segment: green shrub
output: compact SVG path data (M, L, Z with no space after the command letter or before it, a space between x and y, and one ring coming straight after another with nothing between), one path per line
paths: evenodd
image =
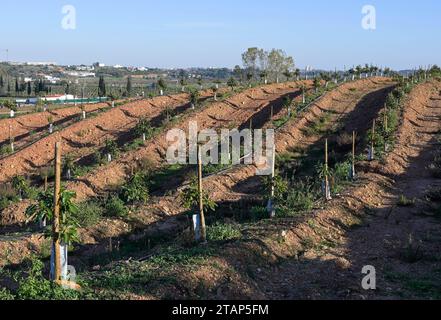
M82 227L88 227L93 225L97 223L104 214L105 209L103 207L99 202L95 201L90 201L86 202L78 204L78 211L71 217Z
M279 211L281 216L293 216L307 212L311 211L313 209L314 203L316 196L313 185L305 181L300 181L291 187L288 193L286 198L280 205L276 202L277 207L280 207Z
M8 145L3 145L0 149L0 156L7 155L13 152L12 151L10 144L6 144Z
M0 184L0 211L4 209L10 205L12 203L18 202L19 198L15 189L9 184Z
M331 183L332 190L330 190L334 193L338 193L341 192L346 182L350 181L350 170L352 165L349 161L345 161L347 162L337 163L335 166L332 172Z
M133 204L136 203L146 203L149 199L148 179L144 174L140 173L136 173L129 181L128 183L124 185L121 189L121 199L127 203Z
M207 237L208 241L225 241L229 240L240 239L242 235L240 228L237 225L221 223L220 222L216 222L215 224L207 226Z
M39 260L33 257L30 261L26 277L20 279L18 289L16 293L16 298L22 300L72 300L79 299L79 293L75 291L63 289L61 286L55 284L51 281L45 279L43 275L43 263Z
M261 206L255 206L257 207L252 207L250 211L250 217L253 221L257 221L262 220L268 218L269 215L267 210L265 207Z
M122 218L127 216L128 212L126 207L124 203L119 197L115 196L110 196L107 200L105 204L105 208L104 213L105 211L105 216L112 217L118 217Z
M181 202L184 207L188 209L195 210L199 205L199 197L200 195L196 178L193 178L191 183L189 187L185 189L181 196ZM203 207L205 212L214 211L217 206L217 204L210 198L208 194L204 190L202 197Z
M15 296L8 290L5 288L1 288L0 291L0 301L15 300Z

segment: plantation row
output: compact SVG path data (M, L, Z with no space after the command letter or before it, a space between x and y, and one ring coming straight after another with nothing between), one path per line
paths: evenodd
M116 197L112 197L112 201L106 203L105 209L109 210L112 206L113 201L113 207L118 208L114 212L118 215L120 215L122 207L125 213L121 214L123 216L127 214L127 210L124 204L126 203L139 204L147 200L149 196L148 189L149 185L145 185L146 180L153 180L151 172L145 175L141 175L134 172L132 177L128 183L121 188L121 192ZM276 175L274 180L267 182L269 189L274 188L274 197L271 202L275 204L277 215L286 215L283 208L290 208L290 204L281 202L289 197L291 202L297 196L292 196L284 197L283 192L283 187L287 182L278 175ZM297 105L293 107L289 100L285 99L280 110L286 110L286 115L277 120L279 121L274 123L271 125L277 127L296 119L297 115L300 115L304 108L309 103L308 99L315 99L318 95L314 97L310 96L305 98ZM331 182L330 186L334 192L337 185L336 181L338 176L337 172L342 172L347 171L348 167L337 169L340 165L331 159L329 167L330 170L321 170L321 178L327 176ZM188 208L194 209L199 202L200 193L193 183L191 188L187 189L184 193L183 198L183 203L187 205ZM394 128L392 112L389 120L389 116L382 118L388 120L387 129L383 132L380 130L372 130L372 138L367 138L374 146L376 151L379 145L381 149L381 137L385 140L387 138L384 133L389 130L388 128ZM320 125L321 122L326 122L326 118L320 118L319 122L313 126L313 130L319 132L312 132L312 134L320 133L321 128ZM207 195L202 198L205 200L205 205L208 209L213 206ZM66 191L65 193L61 192L61 198L67 200L62 203L69 203L69 193ZM206 168L206 173L215 173L219 170L225 170L225 168L213 168L208 170ZM149 131L150 127L144 123L143 128L138 133L145 131ZM73 234L72 237L65 238L66 241L74 240L75 236ZM41 205L45 201L44 197L40 197L39 202ZM376 127L384 127L380 120ZM252 212L263 211L263 209L253 209ZM71 225L68 229L75 229L75 225ZM39 207L43 207L43 205L35 207L30 207L36 210ZM298 188L300 190L300 194L304 192L304 189ZM390 113L393 107L390 107L387 112ZM31 209L28 213L31 215L37 211L31 212ZM21 184L16 181L15 180L15 186ZM282 161L282 165L278 165L281 169L284 165ZM289 179L294 183L298 182L292 179ZM293 207L294 210L299 210L298 207ZM73 212L68 214L76 215ZM41 217L41 213L36 215ZM317 191L318 186L314 187ZM396 95L396 91L394 91L394 95ZM304 204L300 204L301 208ZM213 230L216 229L215 224ZM272 115L275 109L271 113ZM88 211L93 212L94 210ZM46 197L47 202L48 197ZM271 119L272 117L267 118Z

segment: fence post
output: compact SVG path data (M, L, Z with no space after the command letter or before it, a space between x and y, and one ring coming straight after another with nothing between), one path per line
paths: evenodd
M55 178L54 199L53 232L54 259L54 278L53 280L57 283L61 281L61 263L60 240L60 205L59 201L61 186L61 143L57 142L55 146Z

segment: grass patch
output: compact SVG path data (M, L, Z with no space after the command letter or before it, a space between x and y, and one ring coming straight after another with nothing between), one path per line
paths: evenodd
M242 234L239 226L234 224L230 224L218 222L215 223L215 224L207 226L207 237L208 241L221 241L236 240L241 238Z
M415 205L415 199L409 199L403 195L401 195L397 203L398 206L403 207L410 207Z

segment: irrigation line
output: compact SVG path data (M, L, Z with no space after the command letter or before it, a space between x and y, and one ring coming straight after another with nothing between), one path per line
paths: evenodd
M307 104L299 110L297 111L301 114L304 112L323 98L325 94L334 90L338 88L344 84L349 82L343 82L338 85L338 86L331 90L323 92L322 94L309 103ZM243 164L238 164L236 165L231 165L217 172L212 173L204 176L203 178L204 180L209 178L213 176L220 175L236 167L247 166ZM279 126L275 129L275 132L279 132L282 129L289 123L291 122L289 118L288 120ZM239 161L241 161L252 156L253 152L246 155L239 159ZM186 188L184 187L191 185L188 183L184 185L183 184L182 188Z
M343 85L349 83L358 81L361 79L355 79L354 81L350 80L345 82L342 82L335 87L331 90L327 90L324 92L319 96L299 110L298 109L299 114L304 112L319 101L328 93L339 88ZM205 180L213 176L220 175L229 171L233 168L247 166L244 164L239 164L235 165L230 165L227 167L217 172L212 173L204 176L202 180ZM284 128L287 124L291 122L289 118L288 120L275 129L275 132L277 132ZM179 188L179 190L182 190L191 185L190 183L186 183ZM251 153L246 155L239 159L241 161L251 156L252 156L253 153Z

